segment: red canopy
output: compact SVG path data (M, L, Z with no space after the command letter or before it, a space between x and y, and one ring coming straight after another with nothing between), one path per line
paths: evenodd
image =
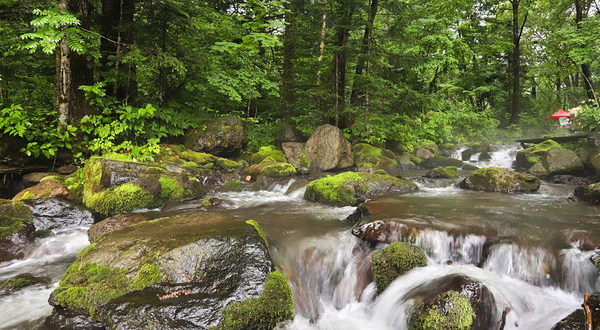
M569 118L571 117L570 113L569 113L562 109L558 109L560 110L556 112L549 118L554 119L565 118Z

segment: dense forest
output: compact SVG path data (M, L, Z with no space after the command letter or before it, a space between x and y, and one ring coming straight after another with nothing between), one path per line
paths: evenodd
M288 0L58 0L1 0L0 5L0 110L0 128L6 136L17 138L20 151L29 156L52 158L59 149L72 149L75 156L123 151L148 156L160 141L176 139L209 118L230 115L246 118L251 152L271 143L281 122L290 122L306 134L324 122L339 126L352 141L374 143L399 142L406 150L423 141L457 143L475 140L505 140L523 135L539 135L554 127L548 116L560 108L581 107L576 129L591 130L600 122L598 83L594 81L600 70L600 4L595 0L458 0L454 1L428 0Z

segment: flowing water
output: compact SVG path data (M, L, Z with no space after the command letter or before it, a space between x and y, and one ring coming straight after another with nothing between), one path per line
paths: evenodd
M405 329L413 304L410 294L419 288L435 287L440 279L454 275L466 276L486 286L494 296L496 316L509 307L505 329L547 330L582 304L583 294L600 291L599 272L589 258L600 251L588 249L600 238L600 209L596 206L569 202L567 198L574 187L544 184L539 193L522 195L473 192L460 190L454 186L456 180L432 180L419 178L425 171L404 173L419 184L420 191L408 194L387 196L370 202L376 213L368 217L369 222L393 220L394 225L386 234L387 242L403 240L418 245L426 251L428 262L426 267L417 268L395 280L383 293L377 295L370 273L370 256L373 249L385 247L386 243L366 244L352 234L352 224L343 220L356 209L352 207L335 208L302 200L305 188L295 189L294 180L275 185L266 191L215 194L224 201L225 212L241 217L255 219L262 227L271 245L271 254L276 265L288 278L294 292L296 318L281 328L287 330L368 330ZM28 259L0 265L0 280L24 273L50 277L52 285L31 287L11 296L0 297L0 326L4 329L30 329L52 310L45 301L78 250L88 244L84 227L62 232L37 242L36 248ZM493 153L491 164L509 168L517 148L512 146ZM192 203L169 207L170 213L195 207Z

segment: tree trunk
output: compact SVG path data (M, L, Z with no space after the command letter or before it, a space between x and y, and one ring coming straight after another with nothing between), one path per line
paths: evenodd
M352 88L350 102L353 106L357 106L359 103L359 77L361 76L365 66L368 60L367 58L370 52L370 48L371 40L375 18L378 8L378 4L379 0L371 0L369 16L368 21L366 25L361 48L361 54L358 59L356 67L355 76Z
M532 99L536 99L537 97L537 84L535 76L533 76L529 79L531 79L531 95Z
M57 106L59 110L59 125L64 128L67 125L78 125L81 118L92 113L93 109L85 97L85 93L78 88L83 85L93 85L93 76L86 57L78 54L70 49L65 40L60 40L56 49L56 90ZM89 29L91 25L90 12L91 14L91 4L86 0L59 0L58 5L58 9L76 14L80 20L82 28Z
M521 107L520 66L520 40L519 7L521 0L511 0L512 8L512 27L513 41L512 64L512 84L511 107L511 113L510 124L518 124L519 122Z
M285 3L287 11L285 16L286 26L284 36L284 42L282 76L282 93L281 114L284 121L289 122L292 117L295 101L294 67L294 38L295 18L296 0L290 0Z
M595 99L593 83L592 82L592 75L591 68L588 62L581 64L581 70L583 77L584 87L586 91L588 99ZM581 28L580 23L584 18L584 14L585 16L582 0L575 0L576 14L576 18L577 28L579 29Z
M346 71L347 61L347 44L349 36L349 26L351 22L354 10L354 4L346 0L340 0L341 10L341 21L336 28L336 39L335 44L336 48L334 56L334 95L335 99L334 112L334 122L336 126L339 126L340 115L345 108Z
M102 70L105 76L104 79L109 81L107 88L107 94L116 98L121 101L127 102L135 92L137 88L135 77L135 68L131 65L121 63L121 58L129 51L129 47L133 44L134 32L133 26L134 14L135 9L133 0L102 0L101 29L102 36L100 49Z

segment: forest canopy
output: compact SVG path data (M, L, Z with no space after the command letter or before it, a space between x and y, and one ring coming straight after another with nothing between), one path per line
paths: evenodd
M249 128L250 150L271 144L281 123L291 123L307 134L320 124L329 123L340 127L352 141L380 144L396 140L408 150L419 142L458 143L475 140L498 140L540 134L554 127L548 116L558 109L580 107L577 130L589 131L600 125L599 95L596 76L600 69L600 2L593 0L267 0L0 0L0 132L22 142L22 152L30 156L52 158L60 149L71 149L76 158L91 154L125 152L140 156L151 155L160 142L180 139L189 128L201 126L209 117L242 116Z

